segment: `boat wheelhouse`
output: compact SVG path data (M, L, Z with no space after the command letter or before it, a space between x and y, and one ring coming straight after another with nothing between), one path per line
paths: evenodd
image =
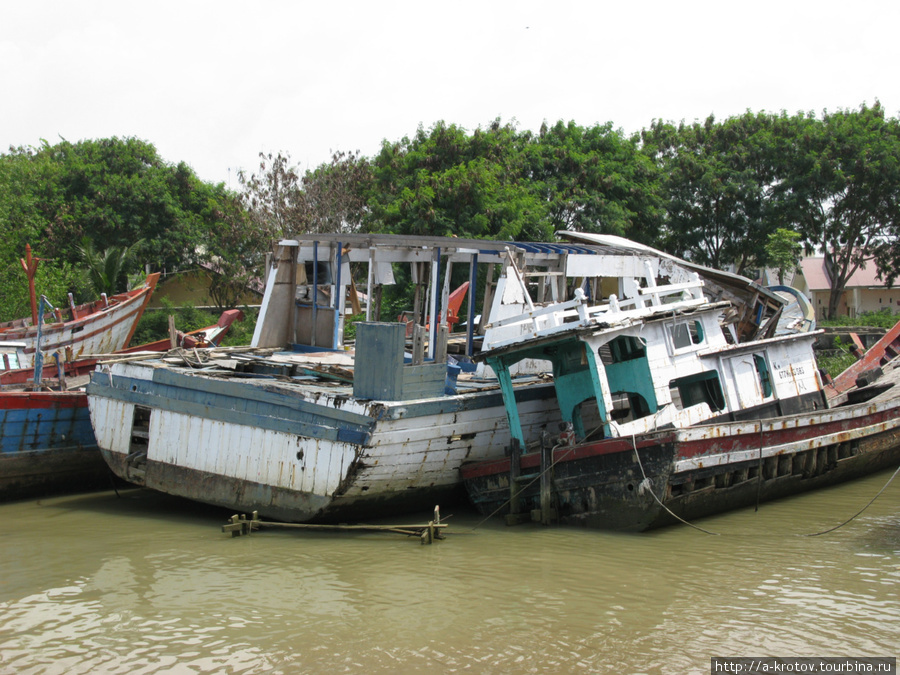
M623 267L618 286L621 296L611 294L603 304L591 305L582 293L572 300L503 319L502 325L517 328L517 337L489 344L481 356L499 376L511 432L510 454L502 459L463 464L461 472L472 500L485 514L505 512L512 523L530 518L611 529L640 530L825 485L886 467L898 459L898 399L883 387L862 393L854 409L830 409L813 350L816 332L737 331L729 328L728 316L734 316L732 302L714 300L703 292L704 280L688 266L669 267L665 256L649 258L643 253ZM518 405L507 374L522 359L550 361L560 420L559 434L523 428L518 419Z

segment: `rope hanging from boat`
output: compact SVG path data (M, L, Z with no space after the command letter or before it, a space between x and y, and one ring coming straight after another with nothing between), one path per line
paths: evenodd
M634 452L643 476L643 480L639 486L639 492L648 492L663 509L675 518L682 523L709 535L720 536L719 533L713 532L700 527L682 518L669 509L657 496L652 488L652 481L647 477L638 451L636 445L636 438L632 434L632 443Z
M652 489L652 482L646 474L636 444L636 437L632 434L632 447L642 474L643 479L638 488L640 492L648 492L663 509L680 522L703 533L714 536L722 536L721 533L714 532L698 526L677 515L662 502ZM833 527L819 532L799 534L793 536L810 537L820 536L834 531L850 523L870 507L890 485L900 472L900 467L898 467L877 494L861 509L855 514L843 522ZM528 488L544 474L565 458L571 451L571 449L552 462L545 471L538 474L530 481L523 486L522 490ZM496 515L503 509L508 506L512 498L503 502L500 506L474 526L472 530L476 529ZM550 453L554 453L561 446L556 444Z
M882 488L862 509L845 521L831 528L816 533L797 535L800 536L813 537L829 533L842 527L850 522L860 515L874 503L880 495L884 492L894 479L900 472L900 467L898 467Z

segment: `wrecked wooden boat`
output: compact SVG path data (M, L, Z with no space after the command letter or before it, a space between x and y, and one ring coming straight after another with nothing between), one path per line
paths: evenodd
M325 234L281 243L273 256L252 348L207 351L155 360L112 364L93 373L88 393L92 421L102 453L113 471L125 480L171 494L279 520L325 522L365 518L424 509L460 496L462 462L497 459L511 440L498 382L491 370L471 361L483 344L518 336L521 328L500 325L502 319L537 306L564 301L579 287L596 296L633 251L616 245L599 246L570 242L534 244L449 238ZM508 371L521 425L531 433L554 427L560 418L546 363L523 361ZM725 275L710 279L708 288L720 297L735 298L733 318L743 331L755 332L783 303L760 287ZM396 278L410 279L416 290L412 315L416 334L407 341L407 322L380 322L377 309L382 290ZM463 281L480 294L468 293L466 311L449 301ZM350 314L367 319L356 324L355 346L343 340ZM460 332L450 334L446 326L452 316L458 316Z
M159 273L150 274L142 285L129 291L111 296L102 295L100 299L76 306L70 293L68 305L63 308L48 308L48 312L39 316L39 305L34 286L34 275L39 260L31 257L31 249L27 246L27 257L20 262L28 275L32 311L31 317L0 323L0 343L7 342L24 343L22 368L35 367L35 358L40 342L40 351L48 361L57 356L63 361L75 361L96 354L112 353L127 347L159 279Z
M0 342L0 501L49 496L60 493L110 488L112 476L100 453L91 424L85 387L90 373L98 366L128 355L141 355L168 350L173 343L182 348L217 345L233 322L243 317L239 310L225 311L215 325L187 333L174 332L172 339L142 345L115 354L97 355L77 361L61 361L57 358L36 368L22 367L28 360L26 343Z
M513 439L506 457L464 464L460 470L472 502L485 514L504 514L510 523L534 520L616 530L639 531L697 518L853 479L900 463L900 390L894 388L900 372L847 391L826 393L812 348L818 332L807 330L745 333L729 320L733 304L704 294L705 281L695 274L689 280L666 272L660 256L645 250L637 257L644 260L619 278L619 292L594 305L584 296L502 320L502 326L528 328L515 337L491 343L481 357L498 373ZM520 424L518 404L506 373L523 359L550 361L561 427L552 431Z

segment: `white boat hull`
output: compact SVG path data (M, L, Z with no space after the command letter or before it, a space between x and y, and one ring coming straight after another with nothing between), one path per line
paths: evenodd
M114 472L125 480L170 494L275 519L298 522L364 518L430 507L458 489L460 464L501 457L509 443L509 430L499 391L493 390L442 398L397 402L358 401L339 394L309 394L309 390L256 380L234 383L135 364L118 364L94 374L89 390L90 413L102 454ZM543 399L553 388L537 384L523 402L520 414L529 427L553 423L547 411L553 407Z

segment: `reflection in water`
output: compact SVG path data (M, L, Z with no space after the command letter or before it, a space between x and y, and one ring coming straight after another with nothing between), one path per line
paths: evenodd
M282 673L332 671L509 673L514 672L709 672L710 656L773 654L783 656L895 655L900 611L900 485L891 487L864 515L846 527L823 537L796 536L830 527L858 510L887 481L888 473L847 486L702 521L717 537L682 526L636 536L533 526L507 528L495 521L476 527L478 517L461 513L452 518L449 539L428 548L398 536L369 534L344 535L270 530L234 540L219 532L227 513L141 490L0 505L3 551L0 561L0 673Z

